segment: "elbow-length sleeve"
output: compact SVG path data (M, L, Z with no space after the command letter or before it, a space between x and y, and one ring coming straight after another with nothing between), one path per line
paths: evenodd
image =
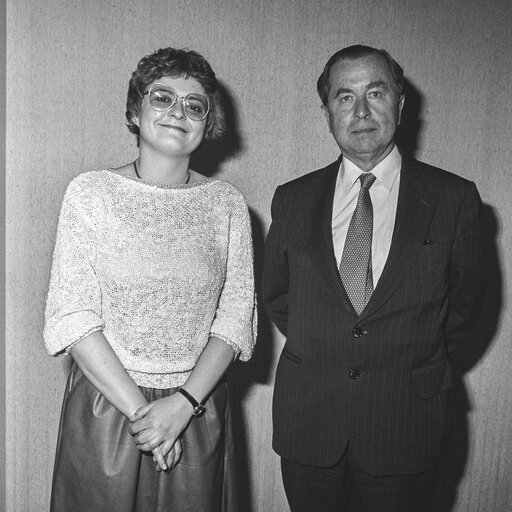
M61 355L77 342L92 333L104 328L101 312L101 292L95 269L96 243L103 207L100 195L94 188L94 182L86 175L82 175L71 182L65 194L59 218L45 315L44 340L49 355Z
M214 320L210 332L210 337L216 337L231 345L241 360L246 362L252 355L256 337L257 316L254 285L253 250L250 219L248 209L244 199L240 195L233 207L230 220L226 275L224 285L220 295Z

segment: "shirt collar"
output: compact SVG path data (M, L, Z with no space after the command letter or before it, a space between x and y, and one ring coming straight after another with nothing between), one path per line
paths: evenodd
M383 185L390 194L401 168L402 159L400 154L396 145L395 145L392 151L376 166L370 172L376 177L376 181ZM343 158L340 167L337 179L345 195L350 191L363 171L355 164L347 158Z

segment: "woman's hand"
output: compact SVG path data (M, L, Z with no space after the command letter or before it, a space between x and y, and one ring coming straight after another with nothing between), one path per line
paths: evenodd
M153 450L153 459L156 464L156 470L159 472L163 470L165 471L169 471L175 467L179 462L181 458L183 452L182 443L179 437L165 458L166 467L163 467L159 459L155 457L155 453L159 453L161 457L162 453L161 446L160 446Z
M156 464L156 468L158 472L162 471L167 471L169 468L163 455L161 447L160 446L152 450L153 456L153 460L154 460Z
M162 455L166 458L171 455L170 462L175 464L181 456L181 442L177 443L181 434L188 425L192 417L193 409L190 403L178 392L170 396L159 399L140 407L130 419L131 425L129 430L133 436L138 449L142 451L151 451L161 446ZM174 455L170 452L174 451Z
M152 402L138 408L134 415L129 418L131 424L129 431L133 436L138 449L142 451L152 451L158 468L162 468L162 455L165 459L166 463L171 470L179 461L182 454L182 447L179 438L188 425L193 415L193 408L189 401L181 394L176 392L172 395ZM185 383L187 390L195 397L201 399L207 396L211 392L234 358L235 353L232 347L216 337L210 337L192 373Z
M73 358L86 377L105 398L124 415L129 418L144 405L147 401L141 391L122 365L102 332L97 330L78 343L74 345L70 352ZM153 451L154 459L162 470L168 470L165 457L160 447L156 447Z

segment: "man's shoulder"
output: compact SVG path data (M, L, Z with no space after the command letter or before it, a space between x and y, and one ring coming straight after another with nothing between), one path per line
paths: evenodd
M312 187L323 185L335 176L339 167L339 161L336 161L324 167L307 173L283 184L278 187L282 192L289 193L299 192L303 190L311 190Z
M424 176L433 181L444 185L449 184L453 184L453 186L465 186L470 185L471 181L459 175L441 168L413 159L404 159L402 168L403 167L403 171Z

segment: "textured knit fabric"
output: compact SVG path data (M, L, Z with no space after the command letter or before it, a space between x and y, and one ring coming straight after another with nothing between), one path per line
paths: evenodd
M242 360L250 359L255 341L255 312L252 246L248 210L244 199L233 186L214 178L186 185L161 186L145 182L111 170L83 173L72 181L65 195L60 216L47 304L44 337L48 352L52 355L62 354L92 332L102 330L123 365L138 385L155 388L169 388L183 384L194 367L210 336L214 336L231 345Z

